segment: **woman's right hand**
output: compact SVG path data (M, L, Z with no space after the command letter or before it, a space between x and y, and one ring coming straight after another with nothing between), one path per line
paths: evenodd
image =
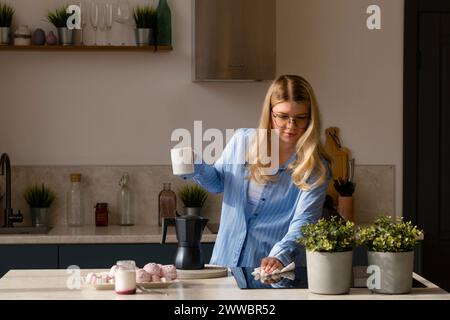
M263 271L268 274L272 274L275 270L279 270L281 271L284 267L283 263L278 259L274 257L266 257L262 259L261 264L261 270L265 270Z

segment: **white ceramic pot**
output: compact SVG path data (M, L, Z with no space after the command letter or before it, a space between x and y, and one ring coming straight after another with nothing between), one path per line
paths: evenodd
M353 251L339 252L313 252L307 251L307 265L308 287L311 292L319 294L345 294L349 292L352 281L352 261Z
M412 277L414 261L414 251L393 253L391 252L376 252L368 251L368 264L378 266L380 269L380 283L379 290L377 287L371 290L377 293L392 294L402 294L409 293L412 288L413 277Z
M14 34L14 45L19 46L27 46L31 44L31 32L27 25L22 26L18 27Z
M0 45L9 45L11 41L10 35L11 31L9 27L0 27Z

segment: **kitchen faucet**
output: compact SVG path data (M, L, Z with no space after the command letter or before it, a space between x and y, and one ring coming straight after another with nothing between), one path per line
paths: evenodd
M4 223L3 227L14 227L13 223L19 223L23 221L23 216L19 209L18 214L14 214L14 212L11 206L11 172L10 159L7 153L2 153L0 160L0 164L1 170L0 175L5 175L6 185L6 192L5 196L6 200L6 206L4 212Z

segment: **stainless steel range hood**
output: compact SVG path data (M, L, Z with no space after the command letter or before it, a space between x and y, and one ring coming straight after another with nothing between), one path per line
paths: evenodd
M193 0L193 22L194 26L193 35L193 69L194 81L253 81L274 80L276 71L276 5L275 0Z

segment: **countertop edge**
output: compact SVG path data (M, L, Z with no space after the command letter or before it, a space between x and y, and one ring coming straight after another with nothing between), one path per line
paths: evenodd
M40 244L128 244L140 243L145 244L161 244L161 237L160 227L156 226L144 226L126 227L114 226L97 228L94 226L87 226L79 228L73 228L62 226L56 226L50 230L48 234L4 234L0 235L0 245ZM201 243L214 243L217 235L212 233L206 229L202 236ZM178 243L174 230L169 230L166 239L166 243Z

